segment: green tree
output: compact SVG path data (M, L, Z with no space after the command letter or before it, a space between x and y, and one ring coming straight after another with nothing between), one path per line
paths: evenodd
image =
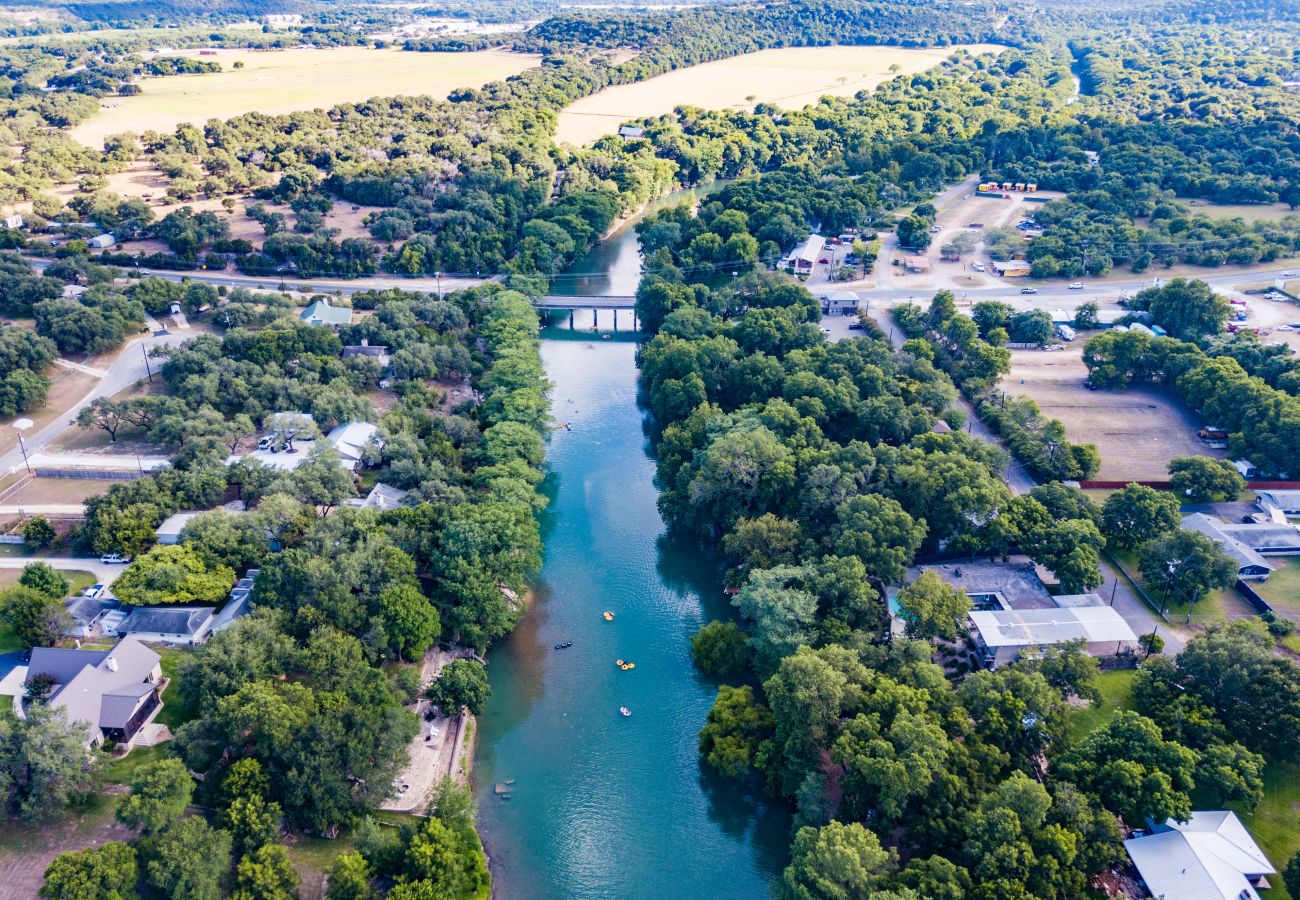
M399 659L419 657L438 639L441 629L438 612L415 584L405 583L388 587L381 591L378 597L379 616L390 645L397 653Z
M264 846L275 842L278 838L282 809L278 803L269 802L260 794L237 797L230 801L222 816L222 825L230 834L236 856L245 856Z
M428 688L426 695L448 715L457 715L463 706L473 715L482 715L490 690L485 669L482 663L469 659L456 659L446 665Z
M1291 857L1282 870L1282 880L1289 894L1293 897L1300 896L1300 852L1297 853Z
M1096 525L1089 519L1069 519L1054 521L1044 527L1025 528L1019 539L1020 548L1036 562L1048 567L1057 576L1066 592L1077 593L1097 587L1102 583L1099 552L1105 541Z
M208 566L194 549L184 544L158 546L133 561L113 584L115 595L124 602L136 605L185 604L215 604L221 602L229 592L235 580L234 571L225 565Z
M706 673L719 677L726 677L742 673L748 666L749 661L748 646L748 636L733 622L715 621L704 624L691 639L692 658L696 666Z
M47 518L38 515L27 520L23 527L22 532L24 543L33 550L40 550L49 547L57 537L57 533Z
M1236 581L1239 565L1224 553L1217 542L1198 532L1180 530L1146 543L1139 548L1139 569L1148 588L1170 603L1181 605L1192 605L1207 591L1231 587Z
M1205 336L1216 335L1222 332L1229 316L1230 306L1226 299L1218 295L1204 281L1175 278L1159 288L1150 288L1139 293L1134 302L1135 307L1148 309L1154 322L1163 326L1173 338L1194 342Z
M285 848L278 844L265 844L240 859L235 872L235 887L231 896L232 900L296 900L300 878L289 859Z
M269 551L266 530L261 521L264 517L256 513L237 516L221 511L212 511L195 517L187 523L181 533L182 542L199 556L207 567L227 566L236 572L242 572L260 563Z
M173 823L141 843L140 851L144 863L146 883L162 897L172 900L220 900L222 878L230 867L231 843L229 835L210 826L201 817L193 816Z
M87 760L85 744L86 730L84 723L69 721L64 710L38 705L28 709L26 720L0 719L0 785L3 789L8 811L26 821L37 821L57 815L62 809L91 795L96 785L95 759Z
M1265 787L1263 777L1266 763L1264 757L1248 750L1239 743L1214 742L1200 753L1195 772L1195 779L1198 795L1215 808L1232 803L1239 803L1248 810L1253 810L1264 796Z
M138 872L135 849L119 841L109 841L99 846L80 851L67 851L56 857L46 870L39 896L45 900L130 900L135 897Z
M850 900L869 896L889 880L896 865L894 853L882 848L876 835L858 823L832 822L820 828L804 827L796 832L791 851L791 861L774 890L775 896L781 900Z
M117 818L129 827L140 830L146 835L155 833L180 817L189 805L194 789L194 782L183 762L175 758L164 758L149 763L136 770L130 778L130 794L118 805Z
M706 762L723 774L733 777L741 777L751 772L756 765L762 744L772 735L775 722L770 710L754 700L753 690L748 684L737 687L722 685L699 736L699 752Z
M1101 702L1102 697L1099 686L1100 667L1098 660L1087 651L1086 641L1082 638L1044 648L1040 659L1033 663L1033 667L1054 687L1067 696L1072 695L1089 701L1095 705Z
M1202 456L1174 457L1169 463L1170 489L1177 496L1185 497L1194 503L1234 500L1245 487L1245 481L1229 461Z
M1116 547L1130 549L1176 530L1180 522L1180 503L1175 495L1138 484L1130 484L1108 496L1102 508L1102 529L1109 543Z
M372 885L373 873L365 858L358 852L348 852L336 857L329 869L329 878L326 896L327 900L377 900L379 895Z
M836 510L837 523L832 533L833 547L839 556L856 556L874 574L887 584L900 582L905 578L907 569L925 538L926 522L914 520L897 501L873 493L852 498Z
M924 640L939 638L951 640L956 638L964 628L973 605L965 591L948 585L931 570L925 570L916 581L899 591L898 604L908 637Z
M1190 790L1194 787L1197 753L1175 742L1166 741L1154 722L1132 711L1120 711L1110 723L1091 732L1058 763L1057 774L1060 779L1071 782L1129 823L1140 823L1149 818L1158 823L1172 817L1185 822L1191 810Z
M771 568L775 566L797 563L804 543L800 525L796 522L767 513L755 519L742 519L737 522L733 531L724 536L723 548L727 555L736 561L737 566L747 570Z
M17 639L27 647L52 646L74 625L62 603L39 590L20 585L0 592L0 619L13 630Z
M775 568L753 572L733 602L743 616L753 624L750 642L761 664L769 668L801 644L811 643L816 623L818 602L816 597L802 586L802 580L812 573L807 567L780 566Z
M70 581L47 562L33 562L24 566L19 581L21 585L40 592L53 599L58 600L64 598L68 595L71 585Z

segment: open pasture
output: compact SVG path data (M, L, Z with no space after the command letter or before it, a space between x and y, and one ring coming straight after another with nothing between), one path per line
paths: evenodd
M1161 480L1167 478L1167 463L1174 457L1187 455L1226 456L1226 451L1211 450L1195 436L1200 423L1168 394L1152 387L1141 387L1118 391L1090 391L1082 386L1088 372L1081 359L1082 338L1063 351L1012 350L1011 371L1001 382L1008 393L1032 398L1046 417L1062 420L1071 442L1096 444L1102 458L1097 480Z
M677 106L687 105L710 109L737 108L752 109L757 102L771 103L794 110L817 101L821 96L852 96L896 76L925 71L962 48L974 53L996 52L1002 48L991 45L970 45L962 47L912 49L877 46L839 46L771 49L674 71L634 84L611 87L573 103L559 115L557 142L584 146L615 132L627 120L670 113Z
M470 53L423 53L355 47L269 51L251 50L220 50L206 59L222 64L222 73L147 78L139 82L143 92L137 96L103 98L100 112L72 130L72 137L86 145L100 147L106 135L128 131L170 131L185 121L200 126L210 119L226 119L252 111L273 114L320 108L382 96L425 95L443 97L460 87L478 87L522 72L539 64L539 56L492 50ZM174 55L196 57L199 51L180 51Z

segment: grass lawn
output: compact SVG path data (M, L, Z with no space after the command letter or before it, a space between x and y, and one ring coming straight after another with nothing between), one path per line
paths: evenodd
M1166 615L1172 623L1203 627L1226 621L1254 617L1255 611L1246 600L1232 588L1210 592L1191 605L1171 606L1166 609ZM1140 571L1136 552L1112 550L1111 554L1136 585L1145 587ZM1158 601L1153 594L1153 600Z
M164 707L159 713L155 721L168 727L174 733L177 728L194 718L181 704L177 683L180 664L189 651L185 649L172 647L154 647L161 658L161 666L164 676L172 680L163 694Z
M1253 813L1236 810L1247 828L1279 872L1291 857L1300 851L1300 764L1285 765L1271 762L1266 769L1264 777L1265 793L1264 799ZM1265 893L1267 900L1280 900L1290 897L1279 877L1270 877L1271 889Z
M1071 708L1067 714L1067 724L1072 740L1077 741L1092 731L1109 723L1118 711L1133 709L1132 687L1137 674L1136 670L1115 670L1101 673L1098 685L1102 695L1101 704L1089 707Z
M104 782L110 784L126 784L137 770L149 763L172 756L168 742L151 747L134 749L123 758L106 760L100 771Z
M9 653L18 652L26 649L26 647L22 642L18 640L12 628L6 624L0 623L0 653Z
M1251 586L1273 606L1279 615L1300 622L1300 558L1271 557L1269 562L1280 567L1264 582L1255 583Z

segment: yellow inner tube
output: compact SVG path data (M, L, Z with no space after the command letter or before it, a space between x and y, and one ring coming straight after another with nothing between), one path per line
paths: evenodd
M621 659L617 659L615 662L616 665L620 667L624 667L626 665L625 661Z
M621 668L624 670L629 670L635 668L635 664L631 662L621 664Z
M612 612L607 611L603 613L603 618L607 621L611 621L615 618Z

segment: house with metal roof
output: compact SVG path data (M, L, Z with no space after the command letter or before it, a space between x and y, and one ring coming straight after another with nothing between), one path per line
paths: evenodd
M1257 494L1256 505L1266 513L1276 509L1286 516L1300 516L1300 490L1259 490Z
M158 687L162 679L159 655L132 637L127 637L108 651L55 648L33 648L26 678L46 677L54 684L48 702L51 707L63 709L70 720L85 725L87 746L95 746L107 739L120 743L129 742L161 704Z
M1238 577L1243 580L1266 580L1271 572L1277 570L1259 552L1229 532L1223 520L1201 513L1195 513L1183 517L1182 524L1183 530L1199 532L1219 544L1222 551L1238 564Z
M310 325L321 325L335 328L352 323L352 309L347 307L333 307L325 297L312 303L300 313L300 319Z
M349 422L339 425L330 431L326 438L337 452L341 463L346 467L354 470L360 467L365 451L375 441L382 448L382 442L378 437L378 427L368 422Z
M214 611L212 607L178 607L158 606L154 607L128 607L126 616L121 622L113 626L111 633L122 636L131 636L142 641L171 644L194 645L201 643L207 636L212 626ZM110 633L107 620L104 624L105 634Z
M1073 606L1068 608L974 610L968 615L975 629L976 641L986 665L993 668L1016 661L1026 649L1040 650L1049 646L1081 639L1085 641L1089 653L1095 656L1108 656L1135 645L1138 638L1128 624L1112 606Z
M812 233L804 242L793 250L784 262L785 267L791 268L797 273L810 273L817 263L825 247L825 237Z
M1167 900L1261 900L1258 890L1268 886L1265 877L1277 871L1232 811L1196 811L1185 824L1169 819L1165 824L1152 828L1151 833L1124 841L1126 849L1151 896Z
M820 294L819 298L824 315L853 315L857 313L860 305L860 299L858 293L846 291L831 291Z

